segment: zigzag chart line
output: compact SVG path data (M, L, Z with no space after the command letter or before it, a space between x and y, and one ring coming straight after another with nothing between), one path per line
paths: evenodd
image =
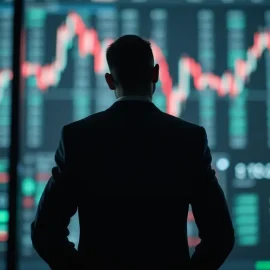
M227 94L234 96L239 95L243 90L248 77L256 70L258 60L266 49L270 50L270 32L258 32L254 34L254 43L247 51L246 56L246 60L240 59L236 60L232 72L226 71L220 77L212 73L203 73L201 66L194 59L187 57L180 58L178 65L178 83L174 88L167 61L160 48L156 43L152 41L152 46L155 59L160 66L160 79L162 91L166 98L166 104L167 112L178 117L181 112L181 103L185 101L190 94L190 82L192 77L193 79L195 88L199 91L209 88L217 91L218 95L223 96ZM67 65L67 52L72 47L72 43L76 36L78 36L78 44L80 57L84 57L90 54L94 56L94 70L97 74L106 71L105 60L105 50L99 41L97 32L93 29L88 29L80 16L73 12L68 14L65 23L57 29L57 35L56 54L55 61L49 64L42 66L37 63L24 62L22 66L22 76L26 78L30 76L35 76L38 88L43 92L51 86L57 86L61 78L61 76ZM5 90L12 79L13 75L11 70L2 70L0 73L0 105ZM105 45L109 45L113 40L106 40Z

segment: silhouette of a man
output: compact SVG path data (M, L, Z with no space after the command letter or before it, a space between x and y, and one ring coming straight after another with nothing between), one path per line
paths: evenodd
M167 114L159 110L152 101L159 75L159 65L155 65L150 43L135 35L127 35L121 37L109 46L106 55L110 73L105 74L106 82L118 100L109 108L63 127L59 146L55 156L56 165L52 170L52 176L49 180L41 198L35 219L32 225L32 243L39 255L54 270L75 269L104 270L119 269L154 270L163 269L216 270L222 265L234 246L234 230L224 195L211 166L211 156L207 141L207 136L204 128ZM190 258L187 237L187 217L190 204L191 205L201 241L197 246ZM80 226L80 235L78 251L68 239L70 218L78 211Z

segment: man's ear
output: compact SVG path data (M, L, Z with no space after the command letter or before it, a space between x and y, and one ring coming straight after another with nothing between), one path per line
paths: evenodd
M114 80L111 74L107 73L105 75L105 79L108 85L111 90L116 90L115 83L114 85Z
M153 83L157 83L159 79L159 66L160 65L156 64L153 69L152 76L152 81Z

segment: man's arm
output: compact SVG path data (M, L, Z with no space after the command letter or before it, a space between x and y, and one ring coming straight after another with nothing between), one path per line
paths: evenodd
M76 192L74 192L74 183L71 182L71 178L67 171L65 160L65 128L63 128L60 143L55 155L55 159L57 166L52 169L52 176L49 180L44 190L39 203L35 219L31 226L31 236L33 246L42 259L54 270L71 269L79 269L75 268L78 263L78 253L73 244L68 239L69 232L68 227L71 217L77 212L77 205Z
M224 194L218 182L214 171L211 166L212 157L208 145L207 136L204 128L200 128L202 132L201 136L202 140L201 149L203 149L199 164L199 172L194 182L191 198L191 204L194 217L199 231L199 235L201 242L196 246L195 251L191 258L191 269L202 270L216 270L222 265L232 250L234 245L234 230L228 208Z

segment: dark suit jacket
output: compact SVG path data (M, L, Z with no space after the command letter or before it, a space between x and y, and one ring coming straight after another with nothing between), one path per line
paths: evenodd
M132 269L144 270L173 269L205 269L209 270L218 269L232 250L234 243L234 231L224 195L219 185L214 171L211 167L211 156L207 141L205 129L162 112L152 103L141 101L117 101L109 109L63 127L61 140L55 156L57 166L52 169L52 174L40 200L35 220L32 224L32 240L34 248L52 269L87 269L91 270ZM187 216L190 203L191 204L201 240L194 253L190 258L187 240ZM67 228L71 217L78 211L80 226L80 239L77 251L67 237L69 233Z

